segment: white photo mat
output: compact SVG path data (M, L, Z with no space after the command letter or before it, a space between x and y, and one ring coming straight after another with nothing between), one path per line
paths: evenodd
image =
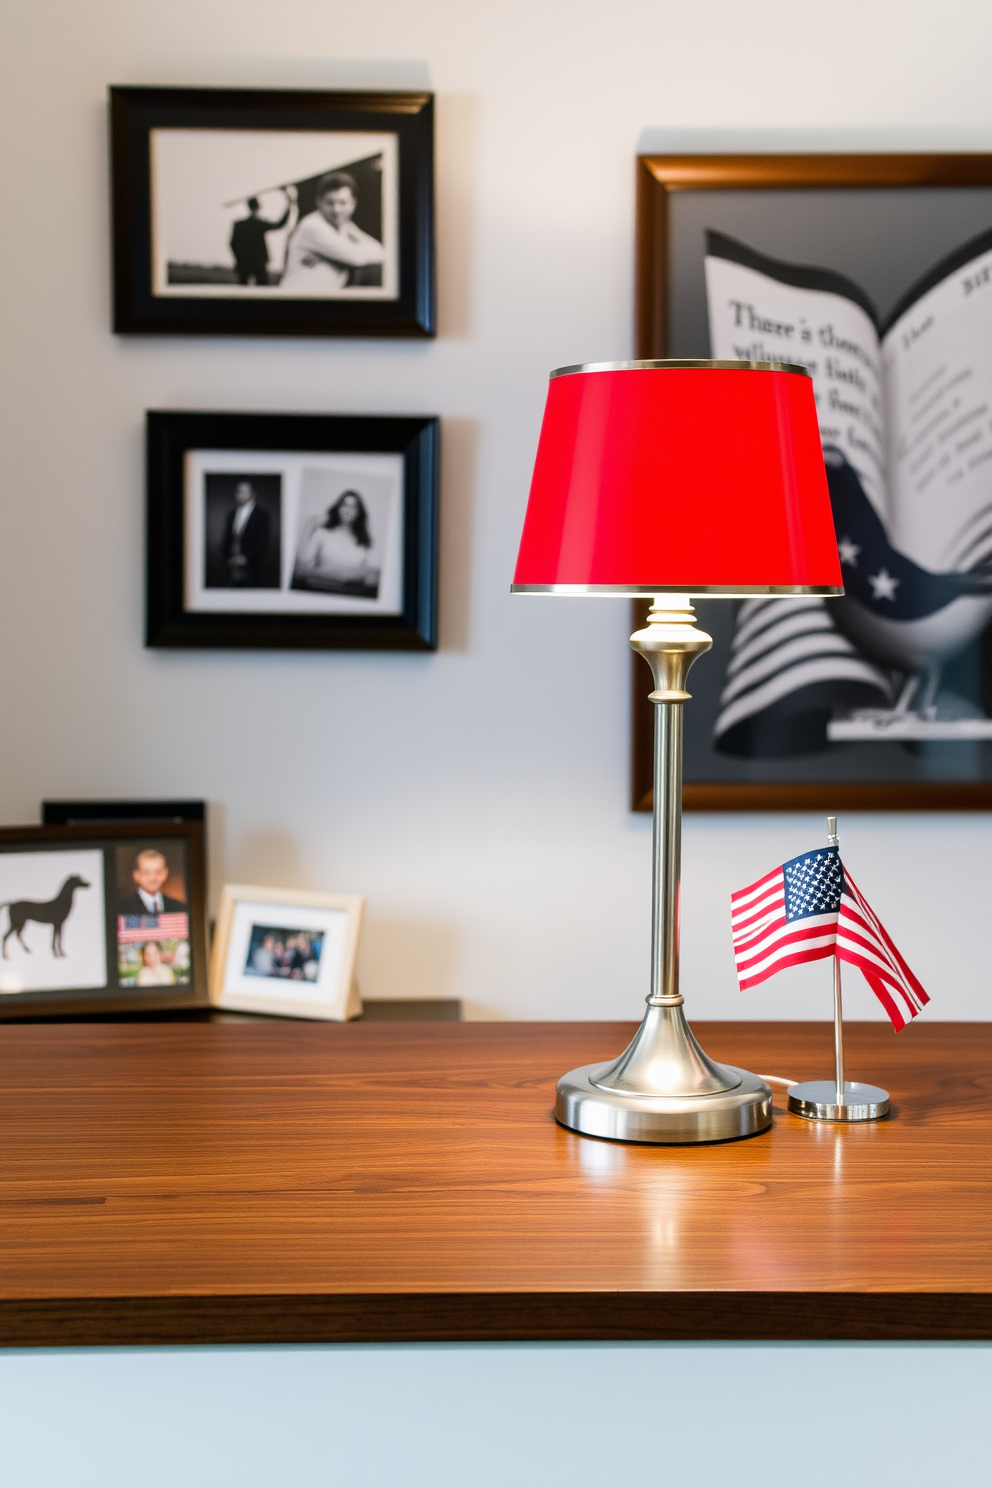
M362 1006L353 981L364 902L361 896L225 884L218 916L211 962L210 993L212 1004L225 1009L338 1021L359 1015ZM287 946L294 935L306 937L315 948L307 974L280 976L274 967L269 972L258 967L257 951L262 944L271 960L271 941Z
M398 615L402 613L404 526L403 499L403 457L399 454L190 450L186 453L184 479L184 607L191 612L309 615ZM281 479L280 588L208 588L206 584L207 534L207 476L214 475L278 475ZM375 598L292 589L291 585L300 545L328 507L349 489L358 491L367 509L372 543L368 560L379 567L378 593Z
M0 852L0 926L0 939L6 942L0 955L0 994L64 990L104 990L108 981L104 870L104 853L99 849L65 847L58 850L20 850ZM53 953L53 922L27 917L23 922L19 937L15 927L22 919L12 916L10 906L28 900L40 905L56 900L64 884L75 878L83 882L72 891L66 915L61 922L61 954Z

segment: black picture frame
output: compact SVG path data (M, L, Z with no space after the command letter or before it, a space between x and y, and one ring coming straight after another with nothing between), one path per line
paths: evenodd
M195 821L206 825L206 802L201 800L113 800L91 799L77 800L59 799L41 801L42 826L76 825L97 822L104 824L110 822Z
M916 280L928 266L992 223L992 153L902 154L641 155L637 161L636 355L641 359L709 357L710 351L705 321L704 234L701 225L740 237L765 253L791 262L823 264L867 285L880 305ZM941 811L992 810L992 745L976 745L977 765L954 743L955 758L948 761L929 748L874 743L831 758L823 751L780 760L717 759L711 739L733 631L733 606L726 601L697 601L701 625L714 636L714 649L694 666L689 685L694 700L687 706L683 803L686 810L719 811ZM640 657L631 657L631 809L651 812L654 709L648 698L651 679ZM963 658L984 712L992 716L992 624ZM829 253L816 238L828 218L835 237ZM645 624L646 605L632 602L632 629ZM978 220L966 225L969 197L980 199ZM879 752L877 759L864 760L864 749Z
M209 1007L206 936L206 885L203 823L198 821L153 820L0 827L0 864L19 851L27 853L77 851L102 854L106 979L103 986L64 987L56 990L4 991L0 998L0 1022L28 1018L144 1012ZM139 987L120 985L118 915L123 907L117 896L119 872L116 849L128 859L145 845L168 854L175 848L185 869L185 900L188 917L188 983L184 985ZM49 932L54 934L54 923L28 916L21 928L35 941L34 956L47 952ZM147 940L168 940L169 932L155 920L131 919L131 927L144 926ZM0 944L16 933L9 904L0 908ZM10 955L0 960L0 972L12 963ZM73 898L63 924L68 922L73 905ZM63 875L59 870L52 883Z
M436 650L437 644L439 470L440 421L437 416L400 416L221 413L150 410L146 415L147 490L146 554L147 558L146 646L157 648ZM186 604L186 457L196 450L286 453L396 454L402 461L402 530L400 599L398 613L316 615L245 612L217 614L190 610Z
M109 89L113 244L113 330L120 334L376 337L432 337L435 333L434 176L434 96L428 92L347 92L114 86ZM157 290L153 268L153 229L152 132L156 130L293 131L392 135L396 138L398 213L395 253L396 295L387 299L227 297Z

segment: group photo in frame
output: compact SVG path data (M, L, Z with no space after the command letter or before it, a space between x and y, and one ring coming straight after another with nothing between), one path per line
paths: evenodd
M353 975L365 902L363 896L229 884L223 887L211 956L210 995L214 1006L228 1010L342 1022L360 1015L362 1007Z
M119 333L236 335L430 337L435 331L433 140L433 97L430 93L116 87L110 89L113 226L114 330Z
M147 589L146 644L151 647L433 650L437 643L437 583L439 420L431 416L346 416L149 411L146 416L147 468Z
M205 928L205 875L202 821L90 821L85 823L0 828L0 1019L204 1007L209 1004Z
M692 669L685 720L684 806L688 809L990 809L992 800L992 155L825 155L641 155L637 168L636 356L640 359L713 359L802 364L813 379L845 589L843 599L695 600L697 615L715 645ZM632 808L651 810L653 718L648 672L632 658ZM644 623L645 605L634 604L634 627Z

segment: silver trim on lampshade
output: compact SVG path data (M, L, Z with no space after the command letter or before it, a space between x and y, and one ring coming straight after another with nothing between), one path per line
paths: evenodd
M799 375L810 378L811 374L805 365L768 361L683 359L679 360L642 360L599 362L569 365L553 370L550 374L550 379L583 373L634 370L716 369L723 370L773 371Z

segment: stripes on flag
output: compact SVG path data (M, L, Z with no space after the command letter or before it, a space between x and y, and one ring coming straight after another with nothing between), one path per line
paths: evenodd
M930 999L840 861L837 847L816 850L778 867L753 884L731 895L732 934L740 989L747 990L789 966L833 956L861 970L897 1032L916 1016Z
M833 955L836 938L836 911L806 918L799 926L786 918L784 873L781 865L757 883L731 896L733 937L740 990L747 990L789 966Z
M837 958L860 969L898 1031L916 1016L929 1001L928 996L846 870L837 934Z
M763 598L747 600L740 606L714 733L714 747L733 754L760 755L769 752L759 741L759 734L773 734L777 725L782 735L784 753L790 718L808 712L829 714L835 707L891 703L891 682L885 673L865 659L837 627L823 599L816 596L793 598Z
M143 944L151 941L186 940L189 934L189 923L188 914L184 912L173 912L157 915L118 915L117 939L119 944Z

